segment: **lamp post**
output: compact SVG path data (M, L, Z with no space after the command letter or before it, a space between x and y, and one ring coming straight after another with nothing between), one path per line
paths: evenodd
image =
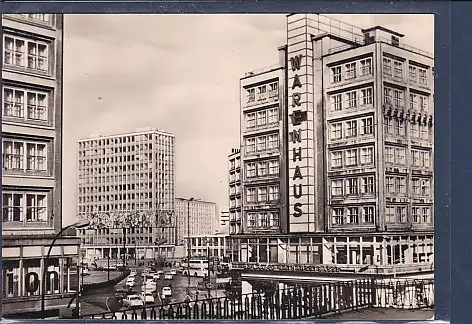
M188 286L189 288L191 283L190 276L190 263L191 251L190 232L190 202L194 200L193 196L192 198L188 199L187 202L188 209L187 210L188 214L187 212L187 268L188 282Z
M89 226L90 222L89 220L83 220L67 226L61 229L58 234L54 237L52 242L49 246L48 252L43 265L42 279L41 302L41 318L44 319L45 317L45 301L46 281L46 275L47 271L48 263L52 249L52 248L57 240L63 232L70 228L74 228L78 229L83 228ZM79 293L79 289L77 289L77 297ZM79 267L76 268L79 274ZM78 306L78 297L76 302ZM79 281L76 283L79 285ZM79 264L79 259L78 262Z

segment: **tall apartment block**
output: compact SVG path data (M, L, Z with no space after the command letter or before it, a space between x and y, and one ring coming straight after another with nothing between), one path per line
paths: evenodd
M282 287L290 286L289 281L298 282L301 275L312 281L341 278L359 278L368 275L396 278L403 277L432 278L434 266L434 188L434 78L434 55L402 43L403 34L379 26L363 29L318 14L299 14L287 16L287 45L278 49L283 59L281 72L255 73L241 80L241 144L243 229L232 236L233 269L240 269L244 293L257 288L262 281ZM279 122L269 127L270 99L260 100L277 75L281 80L283 94L278 97L280 113ZM266 169L264 162L277 161L278 153L279 175L270 182L270 163ZM279 134L280 150L268 145L272 132ZM269 194L280 179L278 206ZM279 206L279 222L270 217Z
M241 197L241 155L239 147L238 149L232 149L232 153L228 156L229 164L229 224L230 222L229 233L232 234L237 234L242 232L241 204L242 206Z
M117 258L143 256L154 259L155 253L169 254L175 244L174 200L175 184L175 137L171 134L149 128L130 133L107 136L99 136L78 140L78 217L92 220L91 228L80 231L88 259L108 257Z
M46 256L54 238L62 230L62 118L63 16L48 14L3 14L2 19L3 49L2 80L2 135L3 157L2 194L2 278L3 282L2 315L6 318L41 318L41 293L45 295L45 318L71 316L71 308L66 307L77 292L78 286L77 271L79 240L74 233L67 232L58 238L47 260ZM41 280L44 272L46 281Z
M189 228L190 230L190 236L204 236L206 235L211 236L215 234L218 217L217 215L218 209L216 204L212 202L208 202L200 200L189 200L181 198L175 198L175 209L177 233L177 241L179 245L184 245L185 241L189 234Z

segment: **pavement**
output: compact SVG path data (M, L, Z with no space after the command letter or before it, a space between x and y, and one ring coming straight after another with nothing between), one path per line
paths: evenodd
M89 275L84 276L83 279L83 283L86 284L105 282L108 280L108 271L91 270ZM121 275L121 271L110 271L109 274L109 279L112 280Z
M360 321L369 320L373 321L386 320L390 321L397 320L432 320L434 316L434 310L428 309L413 309L415 310L392 308L371 308L367 309L363 309L355 311L351 311L339 314L323 317L323 319L332 320L345 320Z

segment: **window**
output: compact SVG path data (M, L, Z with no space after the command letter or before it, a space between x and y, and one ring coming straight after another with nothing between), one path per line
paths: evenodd
M385 159L386 163L393 163L395 162L394 157L394 148L392 147L385 147Z
M413 222L415 223L419 223L421 220L419 213L420 215L420 208L418 207L413 207L412 210L412 214Z
M248 153L256 152L255 151L255 138L249 138L247 139L246 140L246 149Z
M356 178L351 178L346 180L346 194L349 195L357 195L358 193L358 179Z
M395 207L391 206L387 206L386 208L385 219L386 223L395 223Z
M4 36L4 63L7 65L14 65L18 67L45 72L48 70L48 45L44 42L28 40L17 37L9 36Z
M372 164L373 162L373 147L369 147L365 148L361 148L361 164Z
M25 67L25 42L24 40L11 37L7 36L4 36L4 63L8 65L14 65L22 67Z
M338 152L332 152L331 157L331 164L332 168L335 168L342 167L342 152L340 151L336 151Z
M392 60L390 58L384 57L383 58L383 73L387 75L392 75Z
M14 170L33 171L42 172L47 171L47 155L46 144L17 141L5 140L3 142L3 164L5 170Z
M404 206L397 206L396 209L397 219L399 223L406 223L407 219L406 214L406 207Z
M373 121L372 117L368 117L366 118L362 118L361 121L361 135L373 134Z
M399 165L405 165L405 148L396 147L395 150L395 163Z
M358 212L358 208L356 207L349 207L347 210L347 223L352 224L358 224L359 222Z
M384 103L388 104L392 104L393 102L392 96L393 90L393 89L386 87L384 87Z
M332 110L337 111L343 110L342 109L342 95L340 94L335 95L331 96L332 108Z
M342 196L343 194L343 180L332 180L331 183L331 190L332 196Z
M405 135L405 131L404 122L402 119L395 119L395 135L403 136Z
M350 150L346 150L346 165L349 166L357 165L357 149L348 149Z
M268 124L273 124L278 122L278 110L277 108L273 108L268 110Z
M356 91L351 91L346 93L346 108L353 108L357 106L356 93Z
M361 105L371 105L372 103L372 88L368 88L364 89L361 89Z
M279 161L277 160L271 160L273 161L269 161L269 174L272 175L278 175L279 173Z
M365 194L373 194L374 192L374 177L372 176L368 176L370 177L364 177L361 179L362 183L362 193Z
M346 72L345 76L346 80L355 78L356 76L356 64L354 61L353 63L349 63L345 65L346 71Z
M394 194L395 193L394 182L394 177L388 176L386 178L386 193L390 194Z
M399 79L403 79L403 63L398 61L394 61L394 77Z
M418 95L413 93L410 93L410 109L415 110L419 109L418 108Z
M426 111L427 113L428 109L428 97L426 96L419 96L419 104L420 108L422 111Z
M416 84L417 80L417 68L414 66L410 65L409 68L409 78L410 82L415 82Z
M267 112L265 111L259 111L257 114L257 126L262 126L266 125L267 121Z
M431 167L430 166L430 153L426 151L422 151L421 153L420 151L420 158L421 166L427 168Z
M422 68L418 68L419 76L419 84L423 85L427 85L427 70Z
M339 66L335 66L337 67L332 67L331 70L332 83L336 83L341 81L341 67Z
M25 118L25 96L26 98L26 119L31 120L35 120L46 121L48 117L47 112L47 94L35 91L21 89L17 89L8 87L4 87L3 108L3 112L4 116L20 118Z
M402 90L398 90L396 88L393 92L394 96L394 106L397 107L404 107L404 94Z
M247 190L247 194L246 201L249 203L254 203L256 200L256 189L254 188L248 188Z
M333 225L340 225L344 224L344 212L343 208L333 208L332 213L332 218L333 216L332 222L333 220Z
M421 195L424 196L428 196L429 198L430 192L430 180L428 179L424 179L422 180L421 181Z
M273 134L268 136L268 149L278 149L279 145L279 139L277 134Z
M269 189L269 201L277 201L279 198L278 186L270 186Z
M370 75L372 74L372 60L371 58L367 58L367 59L360 60L360 64L361 68L360 73L361 76Z
M3 222L43 222L47 221L47 195L43 193L15 193L3 192Z
M257 220L257 214L251 213L249 213L248 216L248 227L255 227L257 223L256 224Z
M422 207L421 210L422 214L421 215L423 224L424 223L430 223L431 221L431 215L430 208L428 207Z
M278 97L278 83L276 82L274 82L270 84L269 97L271 98Z
M255 100L255 89L253 88L249 89L247 91L248 100L247 101L248 103L256 101Z
M256 175L256 168L255 163L247 163L246 166L246 174L247 178L255 177Z
M420 152L416 150L412 150L411 152L412 158L412 165L415 166L420 166L419 160L420 154Z
M346 124L346 132L345 137L353 137L357 136L357 121L355 120L351 121L347 121Z
M340 123L335 123L331 125L331 139L333 140L337 139L341 139L342 137L342 124Z
M267 137L265 136L261 136L257 138L257 151L265 151L267 148Z
M412 181L412 193L415 195L420 195L420 179L416 178L413 178Z
M267 162L258 162L257 173L258 177L262 177L267 176Z
M366 223L374 223L374 207L368 206L367 207L363 207L363 222Z
M264 100L267 99L267 90L266 85L263 85L258 87L258 98L257 98L260 102L260 100Z
M428 139L429 137L429 130L427 125L420 124L418 125L420 133L420 138L423 139Z
M256 126L255 115L254 113L250 113L246 115L246 118L247 128L254 128Z
M406 194L406 178L402 177L396 177L395 180L395 188L396 194Z
M267 189L266 187L262 187L258 189L258 202L266 202L267 200Z

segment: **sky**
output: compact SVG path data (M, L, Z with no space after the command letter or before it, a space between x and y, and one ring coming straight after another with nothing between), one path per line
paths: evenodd
M239 148L239 79L247 72L279 63L277 47L286 44L286 15L169 15L64 15L64 51L63 196L64 226L76 221L77 163L77 140L96 134L107 135L132 132L139 128L152 127L174 134L176 138L176 197L193 197L214 202L221 206L228 206L228 156L232 148ZM362 28L379 25L406 34L402 42L432 53L434 46L433 15L329 15L335 18Z

